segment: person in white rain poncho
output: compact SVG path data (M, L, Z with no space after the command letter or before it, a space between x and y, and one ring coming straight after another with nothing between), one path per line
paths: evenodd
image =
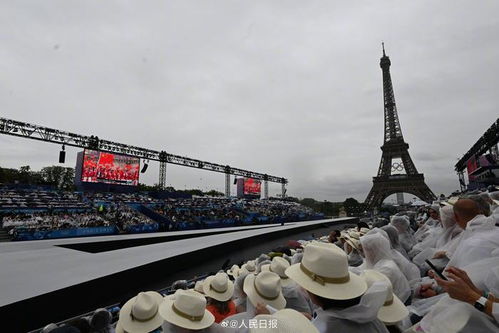
M478 333L499 332L499 301L494 295L499 293L499 257L492 257L477 262L460 269L452 267L447 270L449 281L446 281L436 278L437 282L448 292L448 296L443 297L422 320L419 325L424 331L429 333L436 332L469 332ZM476 301L485 303L485 307L480 310L474 307ZM488 300L484 297L482 300L482 295L487 296Z
M489 197L491 198L492 202L492 203L490 207L491 214L489 218L492 220L495 225L499 225L499 191L489 192Z
M360 238L361 245L364 258L364 263L357 268L361 271L365 269L373 269L387 276L392 283L394 292L397 296L403 302L407 301L411 293L409 282L393 259L392 253L389 242L385 237L378 233L376 234L369 234Z
M413 280L417 280L421 277L419 268L405 257L398 251L391 247L391 241L390 243L390 252L392 256L391 260L392 259L397 265L400 270L404 275L409 282ZM382 228L377 228L371 229L367 235L375 234L379 234L386 238L389 242L391 239L388 233L384 229L388 228L395 229L391 226L386 226ZM397 235L398 238L398 232Z
M399 235L399 240L406 252L409 252L415 244L417 242L411 232L409 219L404 216L393 216L391 220L391 225L396 228Z
M464 230L458 245L447 266L463 267L474 262L491 256L492 251L499 247L499 228L495 227L492 220L480 214L480 210L475 201L468 199L459 199L453 207L456 218L457 224Z
M273 258L273 259L270 265L266 265L262 266L262 271L269 271L275 273L280 276L281 280L282 291L283 295L286 300L286 308L293 309L300 312L305 313L312 314L312 309L307 297L300 289L293 280L289 279L285 273L285 270L290 266L289 262L281 257L277 256Z
M312 301L320 307L316 310L316 316L312 322L320 333L338 332L345 333L387 333L387 329L377 317L378 312L385 302L387 294L386 284L380 283L373 284L369 289L364 279L357 275L348 271L348 264L347 257L343 250L332 244L314 242L305 247L303 261L299 264L293 265L286 270L286 275L307 291Z
M435 204L430 206L428 210L429 217L428 218L425 222L421 224L419 228L414 235L415 239L419 242L423 240L427 236L430 229L438 225L439 223L440 216L439 215L439 210L440 206Z
M399 234L396 228L391 225L386 225L380 228L380 229L384 230L387 234L389 238L390 242L391 248L397 251L402 254L402 255L408 259L409 259L409 257L406 251L400 243Z
M459 244L461 234L463 230L456 222L454 211L452 206L445 206L440 209L440 214L443 230L435 240L431 244L427 244L419 254L414 257L413 262L419 266L422 271L427 271L429 268L425 262L426 259L431 259L432 263L439 269L443 269L446 265Z

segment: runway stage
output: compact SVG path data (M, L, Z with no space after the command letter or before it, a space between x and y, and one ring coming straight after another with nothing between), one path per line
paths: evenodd
M290 222L283 226L275 224L188 231L92 237L65 239L0 243L0 318L9 318L9 323L16 323L16 331L21 332L40 327L49 322L62 320L98 307L111 304L118 299L125 299L148 286L167 282L180 273L194 271L199 267L198 275L207 272L202 270L204 264L218 258L217 265L230 256L232 264L255 255L245 250L258 245L263 246L281 238L293 239L293 235L340 224L357 223L357 218L338 218L304 222ZM187 280L194 276L182 276Z

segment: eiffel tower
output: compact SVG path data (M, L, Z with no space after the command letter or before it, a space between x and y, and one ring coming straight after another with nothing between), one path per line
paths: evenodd
M373 185L365 201L365 203L368 209L381 206L384 199L393 194L404 192L409 193L429 203L437 198L425 183L423 174L418 172L408 152L409 145L404 141L398 117L390 72L390 67L391 63L389 57L385 55L384 42L383 44L383 56L380 61L383 77L384 107L384 143L381 148L382 152L381 160L377 176L373 178ZM394 172L405 170L405 174L395 174Z

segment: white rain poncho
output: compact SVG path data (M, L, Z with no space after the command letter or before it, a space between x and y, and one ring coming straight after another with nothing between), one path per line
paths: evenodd
M345 309L327 309L329 310L317 309L316 312L317 316L311 321L321 333L337 332L346 333L355 333L359 332L366 333L389 333L382 322L377 319L377 313L386 300L387 290L386 284L382 282L376 282L370 287L362 297L359 304Z
M490 317L476 309L471 305L460 301L454 300L445 295L438 303L434 305L429 313L423 318L419 324L425 333L465 333L469 332L478 333L499 333L499 326Z
M436 226L439 225L439 221L440 220L429 217L424 223L416 232L414 236L417 242L420 242L428 236L431 229ZM440 208L439 205L433 205L429 208L431 209L438 213Z
M378 233L362 236L360 239L364 256L364 263L359 267L360 271L367 269L373 269L387 276L393 285L394 294L403 302L407 300L411 294L411 290L407 279L393 259L393 256L388 239Z
M417 266L405 257L400 252L396 250L391 247L392 259L397 265L404 275L409 282L416 279L419 279L421 276L420 272ZM367 234L379 234L383 236L390 241L390 235L384 230L388 228L396 229L392 226L386 226L382 228L375 228L370 230ZM395 231L398 238L398 233ZM391 241L389 245L391 246Z
M399 234L399 239L400 243L404 249L408 252L412 249L416 242L414 237L411 232L410 227L410 223L407 217L403 216L393 216L391 221L391 225L395 227Z
M435 241L433 246L429 246L425 248L417 255L413 258L413 262L418 265L421 269L426 270L430 269L428 268L425 262L426 259L432 259L436 252L442 251L446 251L446 258L437 259L433 259L432 262L437 268L444 268L459 244L460 239L460 235L463 231L456 222L453 209L451 206L446 206L441 208L440 213L443 231Z
M462 235L458 245L447 266L455 266L460 268L475 262L492 256L492 251L499 247L499 228L495 227L488 218L483 215L478 215L468 222L465 230L461 233Z
M402 246L400 243L399 234L396 228L391 225L386 225L380 228L380 229L384 230L387 234L389 238L392 249L393 249L399 252L405 257L409 260L409 256L408 256L406 251Z
M301 287L297 285L294 281L292 284L286 286L282 286L282 293L286 301L286 308L294 309L299 312L312 313L312 309L311 304L308 298L308 295L306 295L301 291Z
M358 250L354 248L350 245L345 242L344 246L343 244L343 249L347 255L348 261L348 265L356 267L362 264L363 263L363 259L361 255L359 254ZM351 249L349 253L348 249L348 245Z

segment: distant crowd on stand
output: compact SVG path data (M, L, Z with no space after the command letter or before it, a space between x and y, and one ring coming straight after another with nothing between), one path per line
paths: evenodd
M499 190L448 198L411 212L400 212L386 221L376 219L341 230L333 230L327 235L311 240L293 240L284 246L211 275L190 285L181 280L174 284L174 291L162 294L154 291L141 292L117 308L113 308L100 332L227 332L346 333L403 332L410 333L499 332L499 257ZM70 322L58 325L50 324L41 332L95 332L90 329L76 329Z
M287 221L296 221L321 218L323 216L308 208L297 203L278 200L253 200L200 197L185 199L156 199L145 193L103 193L63 192L44 190L15 190L5 187L0 187L0 226L16 240L44 239L54 237L65 237L63 233L56 236L52 233L47 235L47 231L65 230L77 228L114 227L110 230L96 230L85 235L97 235L101 233L169 231L261 223L273 223ZM163 216L158 221L154 215L144 213L145 210ZM76 232L73 237L80 235Z

